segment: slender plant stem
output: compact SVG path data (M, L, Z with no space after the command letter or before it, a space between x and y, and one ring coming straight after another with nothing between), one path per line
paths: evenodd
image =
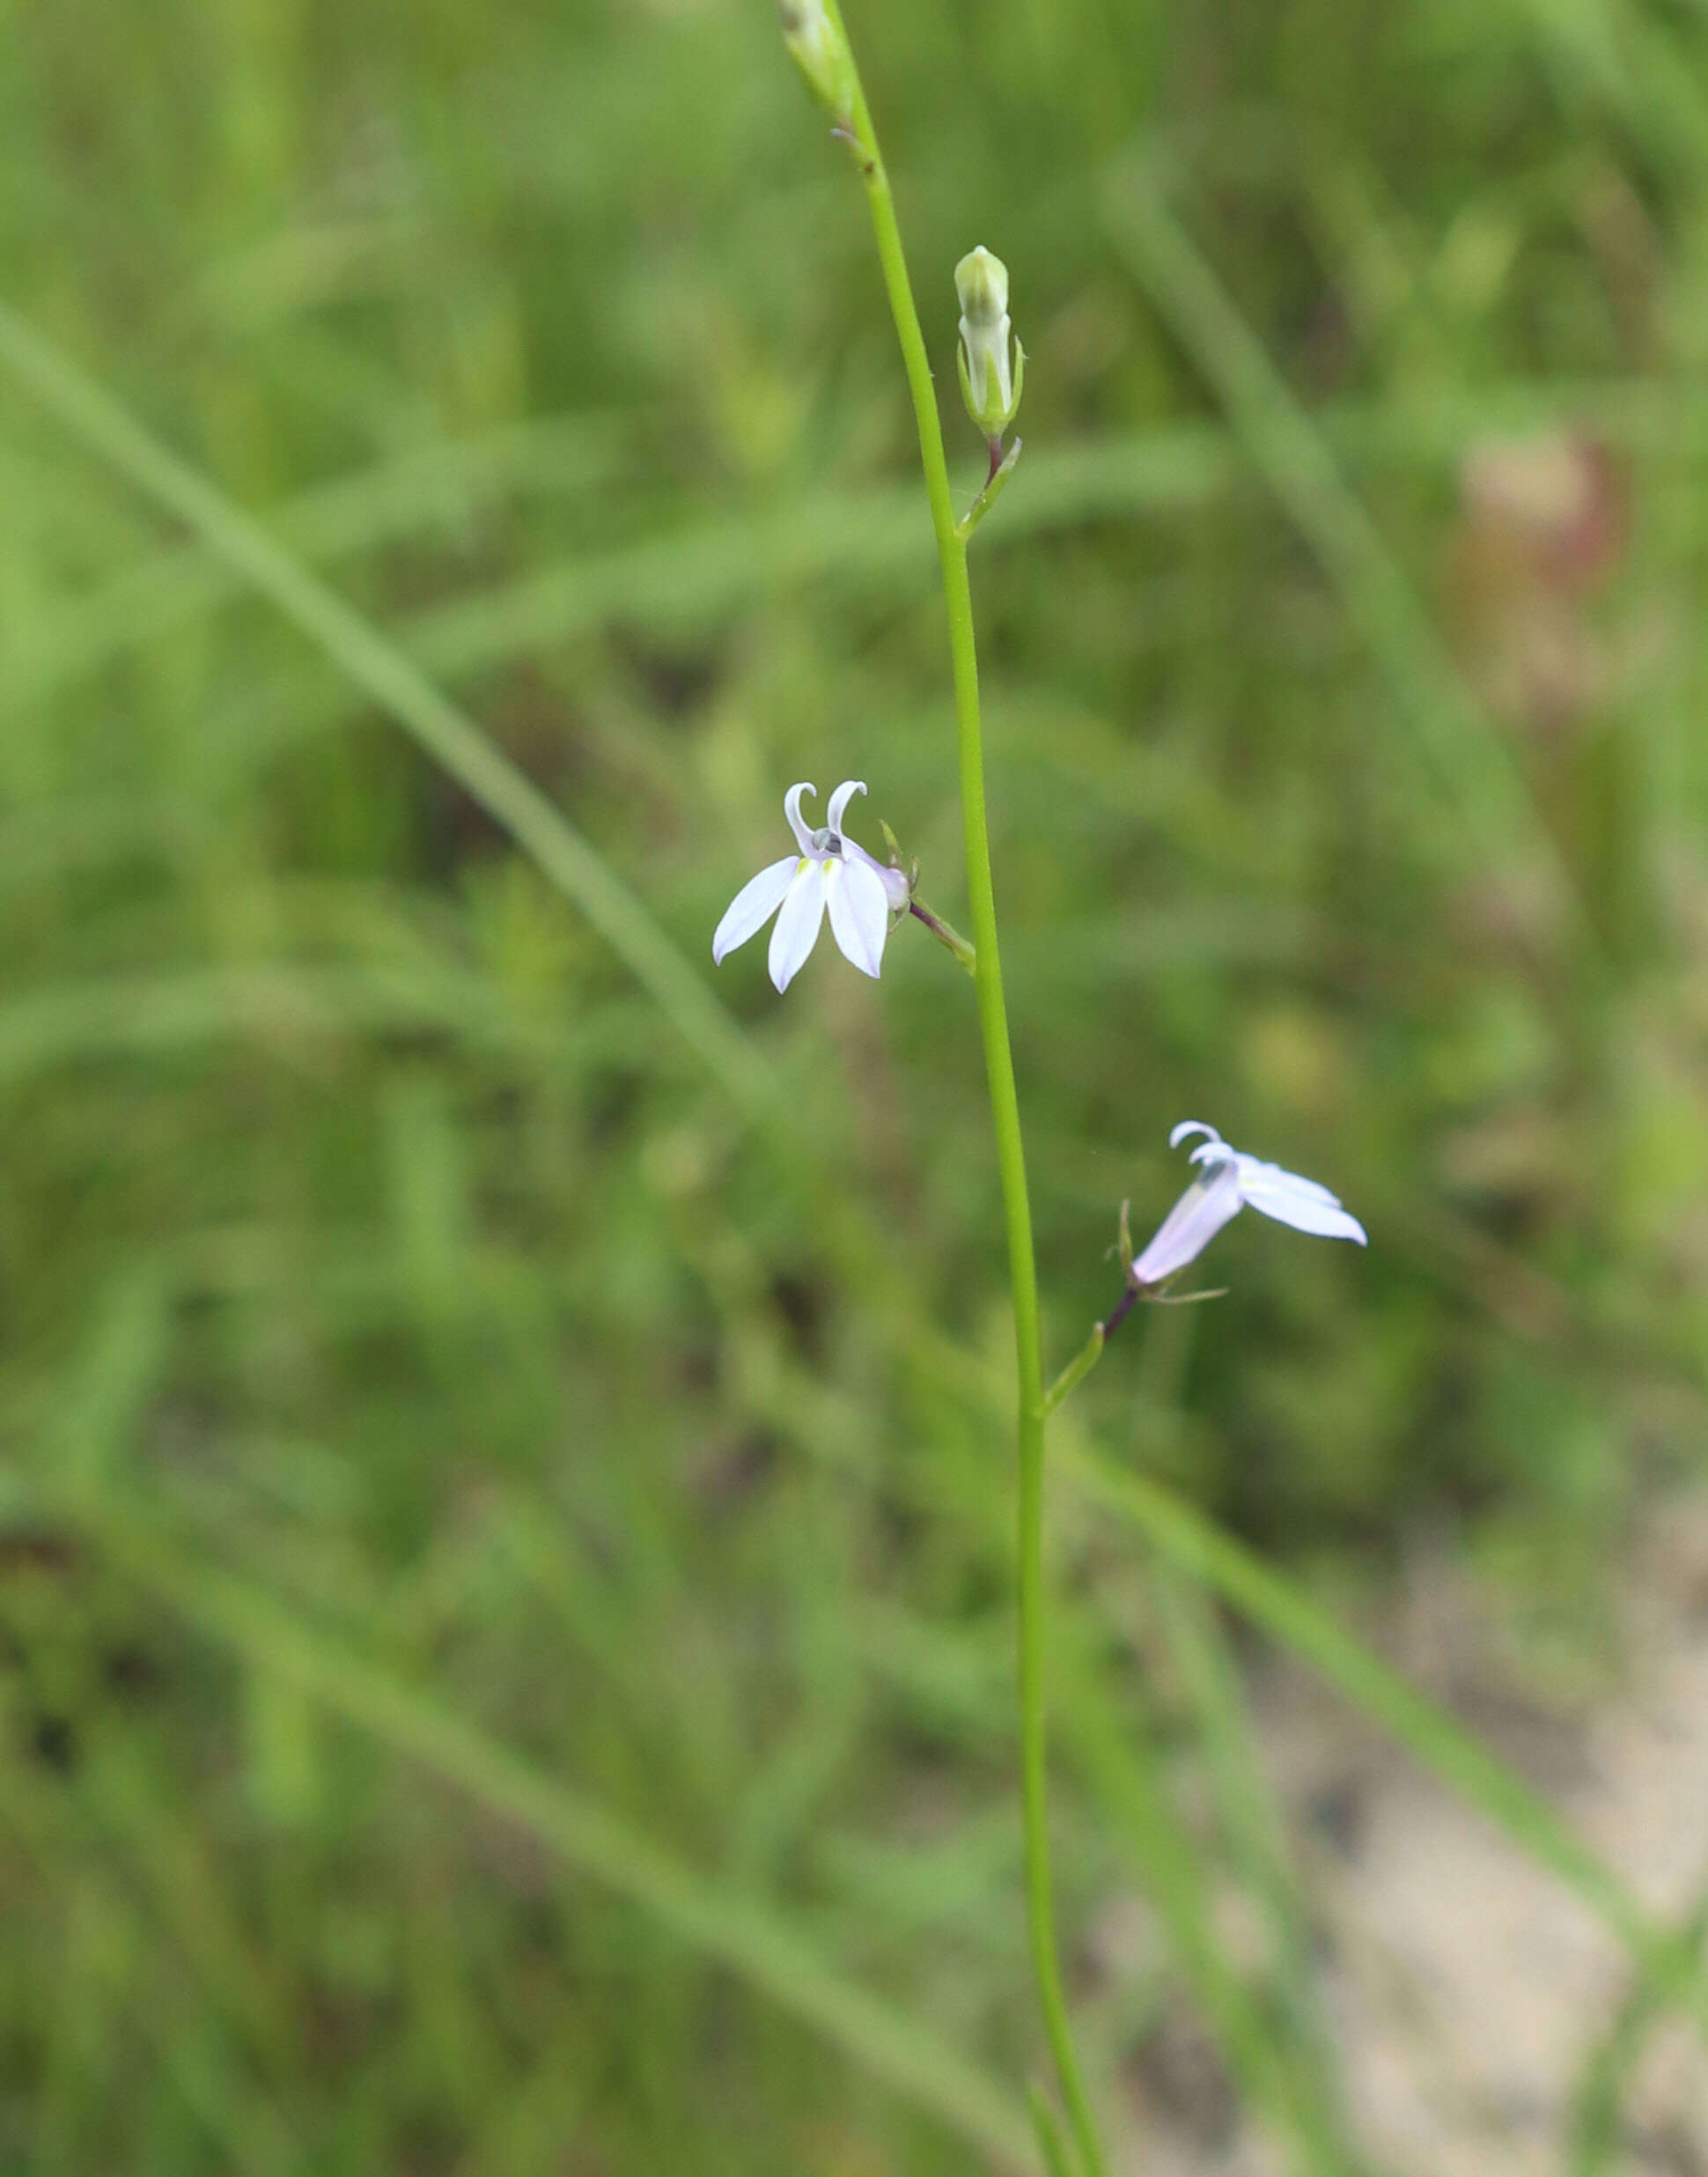
M1104 2164L1070 2029L1057 1960L1048 1843L1042 1529L1045 1413L1037 1282L1020 1119L1003 988L986 808L975 640L965 535L957 526L930 361L911 287L889 183L858 75L847 137L865 183L882 270L916 416L922 464L941 566L952 653L968 885L976 963L974 977L1006 1228L1019 1375L1018 1481L1018 1672L1028 1934L1037 1990L1057 2078L1086 2177L1103 2177Z

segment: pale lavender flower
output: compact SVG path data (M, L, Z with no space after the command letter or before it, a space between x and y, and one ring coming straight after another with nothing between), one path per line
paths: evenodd
M1142 1288L1156 1288L1196 1258L1224 1225L1246 1205L1306 1233L1367 1243L1366 1231L1326 1187L1234 1149L1203 1122L1186 1121L1175 1125L1169 1137L1171 1148L1195 1133L1207 1136L1190 1154L1201 1170L1132 1266L1132 1280Z
M801 798L817 792L810 782L793 785L784 798L784 810L799 850L763 868L741 889L718 924L711 946L716 963L755 934L775 912L777 916L769 951L769 975L779 993L785 990L814 947L827 909L837 947L856 967L874 978L880 974L890 914L908 906L909 882L901 870L884 867L842 830L846 805L854 794L867 792L864 782L844 781L829 799L827 825L810 830L800 812Z

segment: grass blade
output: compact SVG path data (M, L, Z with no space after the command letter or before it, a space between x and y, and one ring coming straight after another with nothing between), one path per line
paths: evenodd
M1576 2092L1570 2157L1572 2177L1601 2177L1621 2146L1621 2101L1626 2080L1641 2053L1647 2031L1664 2005L1665 1991L1653 1976L1639 1976L1623 2000L1608 2030L1585 2065ZM1681 1924L1677 1940L1683 1953L1699 1959L1704 1934L1708 1932L1708 1896L1703 1896Z
M1571 897L1571 882L1517 764L1468 692L1402 568L1344 480L1328 442L1291 390L1138 160L1130 160L1114 174L1107 193L1106 221L1113 241L1218 395L1259 472L1316 557L1384 675L1420 747L1482 852L1502 858L1520 841Z
M440 440L306 490L280 506L273 518L284 544L305 564L357 557L422 532L453 535L479 524L496 505L526 497L550 497L600 490L620 469L615 419L603 415L526 422L467 439ZM126 650L217 610L249 587L243 572L194 542L156 553L79 596L33 643L30 661L13 681L18 701L40 701L93 672Z
M258 589L379 706L388 713L528 852L545 874L580 908L739 1105L752 1116L771 1107L775 1092L764 1064L648 909L561 813L409 659L222 493L154 439L98 385L7 306L0 303L0 365L4 365L74 434L161 508L191 528L208 550Z
M79 978L29 992L0 1007L0 1088L64 1066L169 1057L195 1044L247 1040L276 1052L301 1052L320 1043L361 1035L433 1032L503 1059L569 1066L617 1045L632 1052L640 1001L629 998L603 1027L597 1017L566 1023L509 1008L479 978L426 956L417 962L359 963L352 967L270 963L242 969L194 969L156 975Z
M24 1486L41 1513L74 1523L113 1562L203 1635L242 1658L251 1669L286 1678L318 1705L407 1757L493 1814L515 1824L577 1870L631 1901L685 1944L721 1964L810 2026L871 2075L931 2114L1006 2171L1034 2169L1034 2129L1026 2107L931 2030L831 1972L762 1906L717 1890L582 1794L548 1777L431 1697L317 1630L260 1589L178 1548L144 1515L108 1493L100 1499Z
M1601 1860L1523 1781L1341 1627L1292 1583L1152 1478L1120 1469L1106 1459L1064 1446L1057 1457L1078 1487L1139 1531L1171 1561L1207 1584L1313 1665L1352 1703L1404 1745L1420 1762L1476 1806L1529 1856L1568 1884L1625 1943L1644 1967L1675 1986L1681 1978L1676 1940L1657 1927Z
M1312 1976L1309 1935L1287 1849L1282 1817L1261 1761L1236 1664L1209 1594L1172 1565L1160 1560L1152 1567L1152 1587L1160 1618L1196 1721L1216 1789L1216 1804L1236 1866L1248 1891L1271 1923L1279 2027L1275 2039L1289 2055L1299 2080L1301 2123L1315 2169L1344 2173L1357 2165L1348 2139L1334 2046Z

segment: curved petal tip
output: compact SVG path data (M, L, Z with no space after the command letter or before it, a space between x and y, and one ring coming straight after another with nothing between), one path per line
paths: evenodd
M827 808L827 825L832 833L840 838L844 812L850 799L857 793L865 795L867 789L865 782L850 779L842 783L832 794Z
M816 786L810 782L796 782L786 793L784 804L785 815L802 852L806 852L810 847L812 829L806 824L801 814L800 805L803 795L816 797Z

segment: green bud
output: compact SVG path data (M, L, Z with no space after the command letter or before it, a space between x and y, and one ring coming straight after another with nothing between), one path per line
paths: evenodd
M1018 411L1023 387L1024 351L1012 336L1008 309L1009 276L1004 262L981 245L961 259L955 268L954 279L961 312L959 322L958 368L967 410L974 423L988 438L999 439Z
M839 23L834 19L822 0L778 0L778 14L785 43L816 101L839 123L846 124L851 117L856 79L852 56Z

